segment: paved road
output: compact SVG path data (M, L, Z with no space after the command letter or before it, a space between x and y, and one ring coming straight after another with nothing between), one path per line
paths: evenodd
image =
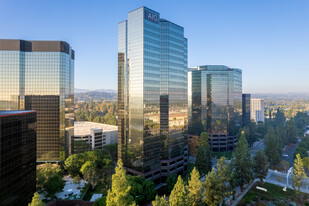
M285 152L283 154L289 155L287 156L289 157L282 156L282 160L285 160L289 162L290 166L290 167L294 165L294 153L296 149L298 146L299 142L295 144L291 144L287 146L289 147L287 147Z
M253 143L253 146L251 150L251 156L254 157L257 151L262 150L266 149L265 148L265 146L262 140L258 141L257 141Z

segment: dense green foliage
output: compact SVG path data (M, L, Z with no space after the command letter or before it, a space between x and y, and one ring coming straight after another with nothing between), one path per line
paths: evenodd
M219 205L221 201L221 197L220 193L221 193L219 186L219 183L220 179L214 169L209 173L208 174L204 183L204 191L203 195L204 197L204 202L209 206L215 206Z
M272 168L274 167L274 165L278 164L281 158L282 151L282 147L280 139L277 132L271 127L268 130L267 134L264 141L265 145L265 153Z
M301 158L305 158L308 157L308 152L306 151L309 151L309 137L304 137L302 141L296 149L294 155L294 159L296 156L296 154L300 154Z
M64 164L64 168L72 177L81 176L92 185L93 190L95 186L100 185L101 193L105 193L110 188L111 184L111 177L114 171L114 164L110 152L110 147L105 150L104 146L102 150L97 150L89 151L84 153L74 154L70 156L65 160Z
M33 197L31 203L28 204L28 206L45 206L45 205L40 196L37 192L35 192Z
M115 102L95 101L97 102L90 101L92 102L78 102L76 106L77 106L77 110L75 112L75 120L78 121L88 121L107 124L113 125L117 125L117 118L116 120L117 112L117 103Z
M141 205L142 205L154 199L156 195L155 186L155 184L151 181L144 178L140 176L135 176L127 175L127 178L131 187L130 193L132 197L134 197L136 204Z
M263 182L263 180L266 176L268 172L267 159L266 155L265 154L262 150L260 150L255 154L254 159L254 169L255 177L260 179L260 182Z
M298 135L301 136L304 134L306 126L309 125L309 117L306 112L298 112L294 118L296 126L298 130Z
M297 154L294 163L292 179L293 177L293 187L297 187L297 191L300 192L300 188L303 184L303 180L306 178L307 178L304 168L303 162L299 154Z
M250 154L247 141L244 132L242 132L239 141L237 142L235 150L233 154L233 159L232 157L231 163L233 166L235 172L233 178L235 179L236 185L240 186L241 190L245 184L249 183L250 179L251 181L253 176L252 165L251 154Z
M112 185L111 189L108 190L108 192L106 200L106 205L109 206L130 205L135 205L134 198L131 194L130 191L131 191L131 187L127 177L125 169L123 168L123 164L121 160L119 160L115 169L116 173L112 175Z
M97 199L96 201L95 199L94 206L106 206L106 196L102 196L102 197Z
M177 180L177 176L176 174L172 174L170 175L169 175L166 181L166 193L169 194L171 194L169 193L173 190L175 183L176 185Z
M170 206L185 206L186 204L186 192L185 185L181 177L182 176L178 176L178 178L176 184L174 186L173 190L172 190L169 198Z
M37 183L37 188L39 189L43 189L47 192L47 196L53 198L55 194L56 193L61 191L64 187L65 183L62 179L62 172L59 166L60 165L53 165L49 163L47 163L37 166L37 173L36 177Z
M88 161L91 161L87 164L93 163L97 164L97 168L98 166L101 170L106 165L113 165L113 161L112 160L116 158L114 156L117 151L115 152L113 148L117 148L117 145L107 145L109 146L104 146L102 150L95 150L77 154L70 155L64 162L64 168L72 177L79 176L77 175L82 176L82 172L81 170L83 165ZM108 172L110 172L109 169Z
M153 202L152 200L152 205L155 206L169 206L169 203L166 199L165 195L161 197L159 197L158 194Z
M53 198L56 192L61 192L65 185L65 181L62 180L62 175L57 174L55 175L50 176L47 180L43 185L44 190L47 192L47 196Z
M202 176L207 174L211 169L212 168L211 155L210 147L208 143L208 139L209 137L207 133L206 132L202 132L199 140L200 146L199 146L196 158L196 160L195 164L197 169L200 173Z
M266 116L270 114L270 112L272 117L275 116L275 115L277 108L281 108L284 113L285 116L289 119L296 116L298 112L300 112L309 111L309 100L297 97L298 98L289 98L285 96L286 97L279 98L275 98L272 94L271 100L265 100L265 114Z
M44 164L38 165L36 170L36 187L39 189L43 189L44 185L47 181L49 177L51 177L55 175L62 175L62 173L61 169L59 165L53 165L50 163L46 163Z
M188 179L188 184L186 188L187 192L186 201L187 204L193 206L198 206L202 204L202 183L200 180L200 175L196 168L194 167L191 173L189 180Z

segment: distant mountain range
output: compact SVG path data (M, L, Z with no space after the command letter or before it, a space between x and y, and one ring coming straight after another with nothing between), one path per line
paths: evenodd
M81 93L94 92L109 93L117 93L117 92L116 90L108 89L101 89L93 90L85 89L81 89L75 88L75 93Z
M90 101L117 101L117 92L116 90L106 89L91 90L83 89L75 89L75 92L74 97L76 102L81 101L85 102Z
M117 101L117 92L116 90L108 89L99 89L95 90L83 89L79 89L75 88L75 100L78 101L106 101ZM303 99L309 99L309 93L285 93L287 94L279 93L252 93L251 96L253 98L263 98L266 100L284 100Z
M309 93L276 93L252 93L251 96L253 98L263 98L266 100L285 99L285 100L302 99L309 99Z

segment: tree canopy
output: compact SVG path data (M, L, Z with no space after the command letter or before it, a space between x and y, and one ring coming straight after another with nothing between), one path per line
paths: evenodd
M202 132L201 134L200 141L199 139L200 146L199 146L196 158L196 163L195 161L196 168L200 173L202 175L206 175L211 169L212 168L211 155L210 147L208 141L209 136L208 135L206 132Z
M125 169L123 168L123 164L121 160L119 160L115 169L115 174L112 175L112 185L111 190L108 190L107 198L106 201L106 205L108 206L129 205L135 205L134 199L130 193L131 187L127 178Z
M253 176L252 165L251 155L248 148L248 145L244 132L242 132L239 140L236 145L235 151L233 152L233 156L231 162L233 166L235 172L234 173L234 178L236 182L236 185L239 185L242 190L245 184L249 183Z

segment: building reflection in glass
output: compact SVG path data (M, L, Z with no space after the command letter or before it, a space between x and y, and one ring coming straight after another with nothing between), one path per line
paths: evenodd
M64 160L68 154L65 153L66 129L74 125L74 52L66 42L58 41L34 41L12 40L0 40L0 110L37 110L37 161L57 161Z
M187 41L184 37L184 31L182 27L160 18L160 14L145 7L142 7L133 11L128 14L128 20L119 23L118 28L118 133L119 148L118 153L119 158L123 161L129 173L142 175L157 181L162 181L163 173L167 175L172 171L177 172L184 169L184 161L186 141L187 123ZM177 165L170 168L163 168L173 159L181 158L181 166Z
M200 66L196 68L191 68L188 73L188 85L189 93L188 91L189 105L189 134L196 135L200 135L201 132L205 131L212 135L231 136L235 136L241 126L242 122L241 116L242 112L242 70L219 65L208 65L206 66ZM220 145L226 146L226 143L217 143Z

